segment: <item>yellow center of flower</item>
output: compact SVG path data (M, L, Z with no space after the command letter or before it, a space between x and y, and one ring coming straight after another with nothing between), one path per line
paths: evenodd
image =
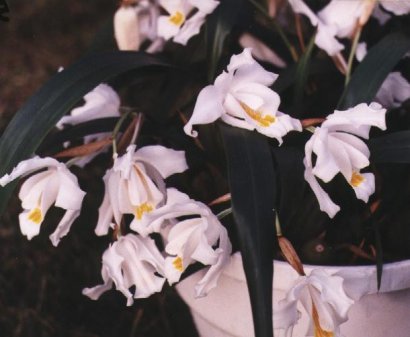
M173 24L179 27L180 26L184 23L185 19L185 15L181 12L180 11L176 11L174 14L169 17L169 21Z
M360 186L361 184L365 179L362 175L357 172L353 172L350 182L351 186L356 187Z
M334 333L330 331L326 331L321 328L318 314L315 306L312 302L312 315L314 326L314 337L334 337Z
M153 206L146 202L142 204L137 207L136 206L135 216L138 220L142 220L141 219L144 213L148 213L152 211L153 210Z
M183 262L181 257L176 257L172 263L175 269L180 272L183 272L184 268L183 270Z
M276 122L276 118L274 116L270 115L264 115L259 111L254 110L244 103L240 102L241 107L243 108L247 115L256 121L261 125L259 126L267 127Z
M43 218L42 213L40 209L40 208L37 207L35 208L29 212L28 216L28 220L29 220L37 224L40 224Z

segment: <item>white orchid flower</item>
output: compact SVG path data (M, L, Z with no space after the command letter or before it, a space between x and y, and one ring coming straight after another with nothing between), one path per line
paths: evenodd
M341 337L340 330L340 325L348 320L348 312L354 301L348 297L343 287L343 278L336 275L331 275L322 269L315 269L307 276L300 276L295 282L287 293L286 298L279 302L278 308L274 311L274 328L284 332L283 336L287 337L291 337L293 327L299 319L300 315L297 308L298 301L302 304L305 311L311 318L310 326L307 336L322 337Z
M40 228L48 210L53 204L58 207L65 209L66 211L55 231L49 236L54 246L57 246L61 238L67 234L72 224L79 214L85 193L80 188L76 177L69 171L65 165L52 158L43 158L35 157L19 163L10 174L7 174L0 178L0 185L3 186L20 177L28 175L40 170L47 169L33 175L26 180L22 185L19 193L19 197L22 202L23 211L19 216L19 220L21 232L30 240L35 236L39 234Z
M100 84L95 88L84 96L85 104L72 110L70 115L62 117L56 125L60 130L66 125L75 125L96 119L101 118L116 117L120 116L120 99L116 92L109 86L105 84ZM84 143L87 144L91 142L101 140L110 136L112 133L99 133L97 134L88 135L84 137ZM81 158L75 162L75 165L82 167L88 163L100 153L105 150L102 150L92 154Z
M227 70L217 77L213 85L206 86L199 94L191 118L183 128L186 134L196 137L198 132L192 130L193 125L211 123L220 118L226 123L234 126L257 131L269 137L275 138L282 144L282 137L292 130L302 131L300 121L278 111L280 103L280 98L278 94L269 88L277 78L276 74L264 70L253 58L251 54L251 49L245 49L242 53L231 57Z
M383 106L389 109L399 107L406 100L410 98L410 83L398 72L391 72L386 78L378 92L377 92L375 100Z
M333 203L327 194L317 182L316 177L326 183L333 179L337 173L341 173L354 190L357 198L367 202L370 196L375 190L373 173L361 173L362 169L368 166L370 153L367 146L359 137L368 139L371 125L386 130L385 117L386 110L376 103L368 105L363 103L345 111L336 111L328 117L321 127L317 127L312 136L305 146L305 177L319 201L320 209L332 217L339 211L339 207ZM313 163L313 153L316 157L317 162Z
M131 228L138 227L138 222L142 220L144 216L166 202L166 191L164 179L173 174L183 172L188 168L186 163L184 151L177 151L157 145L153 146L147 146L135 151L135 145L131 145L123 156L115 158L113 167L104 175L105 191L103 202L99 209L99 216L97 226L95 231L97 235L103 235L107 234L109 227L113 227L112 220L113 216L116 224L120 224L123 214L130 214L134 215L134 219L131 224Z
M145 222L151 226L152 231L156 231L161 233L165 242L165 251L168 255L165 259L165 275L171 285L179 280L181 275L189 265L197 261L205 265L211 265L203 278L199 281L195 288L197 297L206 296L209 291L215 287L220 274L224 266L228 263L232 248L225 228L207 206L200 202L195 201L191 199L185 194L174 189L168 189L168 203L162 207L151 213L146 216ZM178 217L183 217L185 220L177 220ZM218 243L218 248L212 248Z
M145 298L161 290L166 279L157 274L164 275L164 259L156 246L154 241L149 237L145 238L132 234L128 235L121 237L108 248L104 253L102 259L102 268L101 272L104 283L91 288L85 288L82 293L95 301L105 292L111 289L114 283L117 290L124 294L127 299L127 306L133 305L133 298ZM131 286L135 286L134 295L130 290Z
M119 50L140 50L142 44L146 41L151 41L151 43L145 50L150 53L161 51L165 41L157 35L157 23L159 16L159 7L156 1L140 0L136 6L121 6L116 12L114 16L114 33Z
M158 20L158 35L162 37L166 40L173 39L174 42L185 45L191 37L199 33L201 27L205 21L206 16L213 12L215 8L219 5L219 2L214 0L159 0L159 3L168 14L169 15L160 16Z
M346 0L333 0L320 11L316 14L301 0L288 0L294 12L307 16L313 26L317 27L317 34L315 40L315 44L320 48L326 51L330 56L334 56L345 48L336 38L348 38L352 36L358 24L364 25L379 2L385 9L392 12L397 15L403 15L410 12L410 0L399 1L385 0L360 0L356 1Z

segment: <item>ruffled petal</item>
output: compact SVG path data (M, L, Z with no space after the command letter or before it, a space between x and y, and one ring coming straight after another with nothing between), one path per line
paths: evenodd
M79 210L67 210L58 225L55 231L50 235L50 239L53 245L56 246L58 245L62 237L66 236L68 233L70 229L72 224L76 219L79 216L80 212Z
M114 16L114 35L117 42L118 48L121 50L138 50L140 46L141 42L139 27L138 16L134 7L130 6L129 7L121 6L116 12Z
M188 166L185 157L185 151L178 151L158 145L151 146L147 146L143 147L136 152L134 158L135 160L139 160L150 163L152 165L158 170L164 179L168 177L173 174L181 173L188 169Z
M184 127L184 132L188 135L195 137L197 136L197 132L192 130L193 125L204 124L212 123L222 116L224 110L222 104L223 99L218 89L214 85L209 85L203 89L199 94L191 117L190 119Z

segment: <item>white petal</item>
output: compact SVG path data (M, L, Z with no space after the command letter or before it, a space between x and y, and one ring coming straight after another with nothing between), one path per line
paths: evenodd
M381 9L379 5L376 5L372 15L378 21L380 25L385 25L387 21L391 19L392 17L392 16Z
M30 159L21 162L14 168L10 174L7 174L0 178L0 185L4 187L5 185L19 177L24 176L30 174L35 171L46 168L52 167L56 167L65 164L62 164L56 160L50 157L42 158L37 156Z
M119 109L120 105L120 101L119 97L111 87L105 84L100 84L84 96L85 104L82 106L72 110L69 116L65 116L55 125L59 128L62 128L66 124L74 125L99 118L112 117L116 117L120 115Z
M410 13L410 1L408 0L380 0L381 5L387 10L395 14L396 15L405 15L409 13Z
M363 173L365 174L361 174L364 179L362 183L358 186L357 187L353 186L352 186L357 198L367 203L369 199L369 198L375 191L375 179L373 174L371 173Z
M119 50L138 50L141 43L139 28L138 17L134 7L127 7L121 6L116 12L114 16L114 33L117 43Z
M55 170L48 170L43 172L37 173L30 177L23 183L19 192L19 197L22 202L22 207L25 209L32 209L39 206L42 194L49 181L51 175L55 174Z
M401 103L410 98L410 83L398 72L391 72L386 78L381 87L377 93L375 100L380 103L384 107L390 109L400 107Z
M113 284L113 280L109 278L107 268L103 265L101 274L104 281L104 284L100 285L90 288L85 288L82 290L82 294L89 297L89 298L93 300L97 300L103 293L111 289Z
M312 10L301 0L289 0L289 4L290 4L294 12L299 14L303 14L307 16L313 26L317 26L319 20Z
M192 130L193 125L204 124L208 124L213 122L217 120L224 112L222 104L223 99L221 94L215 86L209 85L203 89L199 94L191 117L190 119L184 127L184 132L188 135L195 137L197 136L197 132Z
M308 183L312 189L319 203L320 210L327 213L330 218L333 218L340 209L340 207L333 202L325 191L321 187L315 178L310 167L306 167L306 163L304 160L305 166L305 171L304 175L305 179Z
M169 20L169 16L160 16L158 19L157 27L158 31L158 35L166 40L168 40L172 38L177 35L180 30L180 27L174 24Z
M101 206L99 207L98 214L98 219L97 224L95 230L96 235L100 236L105 235L107 234L110 227L113 227L112 220L113 216L113 212L111 207L109 195L106 190L105 194L104 192L104 197Z
M178 151L171 149L158 145L151 146L146 146L138 150L135 154L135 160L141 160L149 163L155 167L159 171L163 178L166 178L173 174L183 172L188 169L188 166L185 157L185 151Z
M60 185L56 199L55 205L64 209L77 210L81 209L83 199L85 195L85 192L81 190L78 184L77 178L65 167L58 167L58 177Z
M358 61L361 62L363 60L367 53L367 44L364 42L362 42L358 44L355 55Z
M67 210L58 225L56 229L50 236L50 241L51 239L53 246L57 246L60 241L61 238L68 234L72 224L78 216L79 216L80 212L79 210Z
M279 68L286 68L286 62L276 54L276 52L270 48L260 40L254 36L248 33L244 33L240 36L239 41L240 45L244 48L251 48L252 55L259 60L270 63L274 65Z
M201 27L205 21L206 13L198 12L186 21L185 22L181 28L174 37L173 40L175 42L184 45L186 45L188 41L192 36L197 35L200 31Z
M227 67L228 72L233 72L241 67L245 66L246 65L251 65L256 63L252 56L251 49L249 48L245 48L242 53L234 55L231 57L230 62Z
M207 295L209 291L216 287L220 275L224 268L229 262L232 249L231 243L230 243L226 229L221 225L220 231L219 242L219 248L214 251L218 256L216 263L211 266L208 270L204 276L195 286L195 291L196 297L202 297Z
M27 236L27 239L30 240L35 236L39 234L40 230L41 223L35 223L28 219L29 211L24 210L19 216L19 221L20 229L23 235Z
M324 24L319 20L317 33L315 39L315 44L320 48L327 52L327 54L331 56L335 56L339 53L344 49L344 45L339 42L336 38L337 31L335 27L328 25Z

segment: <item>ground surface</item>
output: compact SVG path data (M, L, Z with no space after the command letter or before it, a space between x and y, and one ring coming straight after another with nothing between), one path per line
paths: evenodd
M173 290L168 288L161 294L146 300L138 301L131 307L125 307L125 297L114 291L109 292L98 301L92 301L80 294L82 287L95 285L101 282L100 269L101 254L110 242L109 238L97 238L92 234L96 218L95 205L101 201L86 199L86 211L57 249L52 246L48 238L56 224L51 220L43 224L40 236L29 241L19 232L17 216L20 210L18 200L14 197L0 223L0 337L46 337L50 336L93 337L119 336L124 337L192 337L196 335L187 310ZM103 23L111 17L117 4L115 0L60 1L46 0L27 1L7 0L11 10L9 23L0 21L0 126L2 130L13 114L59 67L70 64L83 54L95 33ZM84 188L101 191L101 186L87 185L87 177L81 172L77 172ZM103 173L98 167L93 167L93 174L99 175ZM58 212L49 215L51 219L59 216Z

